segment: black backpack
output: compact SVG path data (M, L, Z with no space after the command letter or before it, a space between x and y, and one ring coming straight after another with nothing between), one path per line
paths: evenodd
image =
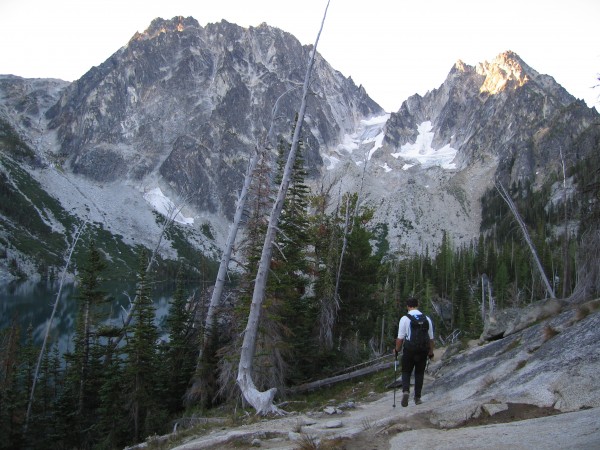
M428 353L430 349L429 328L429 322L426 315L419 315L405 314L410 320L411 333L410 331L410 340L406 339L404 341L404 349L414 352Z

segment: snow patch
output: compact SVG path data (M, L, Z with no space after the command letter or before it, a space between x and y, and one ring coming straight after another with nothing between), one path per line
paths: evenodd
M172 213L177 209L176 205L167 197L162 193L161 189L158 187L151 190L143 195L144 199L159 213L166 217L170 217ZM175 222L190 225L194 223L194 219L184 217L180 210L178 211L174 219Z
M435 166L439 166L445 169L456 169L456 164L452 163L458 151L448 144L437 150L432 147L434 133L431 131L433 127L431 121L425 121L419 125L418 130L419 134L413 144L409 143L402 145L399 152L390 154L395 158L402 158L408 162L403 166L403 170L407 170L417 164L419 164L425 168Z
M325 165L326 164L327 164L326 168L327 170L331 170L338 166L340 162L340 159L336 157L329 155L323 155Z
M358 165L362 165L366 161L370 160L372 156L378 149L382 147L384 136L384 126L391 114L385 114L367 119L361 120L357 131L351 134L346 134L342 137L341 142L335 150L339 155L343 155L347 154L352 155L354 151L366 145L369 149L367 155L358 155L353 161ZM327 155L323 155L324 159L328 161L327 170L335 169L340 159Z

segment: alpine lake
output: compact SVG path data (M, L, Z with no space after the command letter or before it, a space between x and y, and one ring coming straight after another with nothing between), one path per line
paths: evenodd
M15 281L0 285L0 330L7 328L15 321L21 329L20 333L25 341L30 327L34 345L41 346L50 323L50 332L47 350L57 344L61 354L72 348L72 341L78 310L78 287L74 282L64 283L61 290L59 281ZM122 323L135 296L135 282L112 281L101 286L101 290L107 294L107 301L98 308L95 317L102 323L117 326ZM155 323L159 328L162 337L166 335L164 328L165 322L176 286L172 281L152 284L151 296L155 307ZM197 284L183 287L186 296L199 289ZM60 293L55 314L51 324L50 319L60 289Z

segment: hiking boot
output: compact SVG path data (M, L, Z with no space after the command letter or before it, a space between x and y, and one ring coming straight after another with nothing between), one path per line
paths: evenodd
M418 405L422 403L422 401L420 397L415 397L415 399L414 400L416 405Z
M401 403L402 407L406 407L408 406L409 396L409 392L403 392Z

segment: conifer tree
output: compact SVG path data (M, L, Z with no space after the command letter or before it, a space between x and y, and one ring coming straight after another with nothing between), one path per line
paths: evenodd
M67 365L65 377L65 390L61 399L62 404L61 408L68 414L70 425L66 430L79 447L87 447L92 439L90 432L96 419L96 409L98 401L98 392L101 380L100 360L103 356L101 350L97 349L98 341L97 330L99 326L98 308L105 302L106 294L101 290L102 271L107 267L93 241L89 243L87 257L80 271L80 291L77 298L78 304L78 311L75 328L73 347L73 351L64 355Z
M22 428L27 394L26 387L20 382L21 374L20 368L22 363L23 349L21 342L20 329L15 318L13 319L10 326L0 331L0 437L0 449L6 449L21 448L23 444Z
M308 228L308 205L309 189L304 180L307 175L304 165L303 152L303 144L300 139L293 167L291 179L278 226L279 230L276 239L272 268L273 274L269 279L267 286L267 296L273 308L274 316L268 319L279 321L270 328L279 331L280 336L274 335L273 340L280 343L276 348L285 364L278 368L284 372L278 377L282 382L287 378L302 380L306 375L304 370L314 347L312 340L312 300L304 295L309 281L308 276L307 249L309 241ZM279 169L278 173L282 173L287 154L285 150L287 146L282 140L279 147ZM276 184L280 184L280 177L277 177Z
M130 423L126 391L125 392L126 380L124 376L123 360L117 348L106 361L103 370L102 383L98 391L99 401L97 411L97 419L93 431L96 438L95 448L110 450L117 448L121 448L131 441Z
M188 383L194 371L194 358L198 346L193 332L192 313L188 308L188 303L183 286L181 275L178 275L176 289L171 301L169 312L166 323L169 334L169 338L166 347L165 361L166 383L165 403L171 413L181 410L183 397L187 389ZM212 371L216 369L211 366Z
M25 421L27 406L27 402L26 395L31 392L33 384L34 375L36 371L36 363L40 350L34 343L33 334L33 327L30 323L26 333L25 344L20 348L19 363L17 374L17 379L18 387L16 401L18 416L18 422L21 426L25 426ZM26 433L22 434L19 431L17 438L22 445L29 445L29 434ZM35 435L31 436L35 439Z
M436 286L438 291L442 296L447 298L452 291L454 278L453 273L453 251L451 241L446 231L444 231L443 234L441 247L435 259L436 271Z
M35 423L35 429L28 428L28 439L33 448L40 448L47 444L49 438L53 440L57 437L55 431L55 423L57 419L55 404L55 395L54 386L59 381L55 378L57 374L57 366L61 363L56 351L47 351L44 355L40 369L36 401L33 410L33 423Z
M329 191L323 191L311 199L312 206L315 211L312 221L312 230L314 254L313 259L315 279L314 285L315 297L315 305L318 327L318 343L321 350L318 354L323 354L328 361L328 352L332 349L334 344L333 339L334 327L339 305L335 296L335 286L336 270L340 255L339 237L340 231L337 222L337 211L330 214L326 213L330 200ZM324 366L315 360L316 365Z
M373 234L367 227L373 216L373 211L365 207L360 207L355 216L351 231L347 238L347 248L341 273L341 280L339 293L341 304L338 316L336 338L346 346L344 354L350 358L355 359L360 357L360 352L371 338L376 338L374 331L376 327L377 319L381 314L381 303L375 301L374 294L377 288L377 275L380 262L371 245ZM357 194L352 194L350 203L342 203L356 211ZM357 340L350 338L355 335Z
M128 412L132 423L131 432L131 438L133 442L156 431L153 427L156 423L160 423L159 410L156 400L156 391L158 387L157 378L158 374L157 347L158 331L154 322L155 310L150 294L150 288L149 275L146 270L147 262L146 252L142 251L140 257L140 265L137 276L136 301L132 325L124 351L126 358L124 373L125 382L124 391L127 397Z

